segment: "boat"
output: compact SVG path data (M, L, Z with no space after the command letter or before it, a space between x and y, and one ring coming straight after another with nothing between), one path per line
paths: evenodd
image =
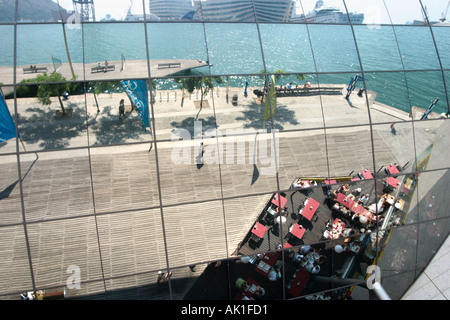
M315 5L314 9L310 12L305 15L303 14L293 16L292 21L296 22L319 23L349 23L349 21L353 24L362 24L364 20L364 13L349 12L348 15L345 11L335 7L331 7L325 6L323 0L318 0Z

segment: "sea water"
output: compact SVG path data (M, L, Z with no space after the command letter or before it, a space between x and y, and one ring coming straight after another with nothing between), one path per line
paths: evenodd
M99 24L93 23L75 27L65 26L71 61L75 63L94 63L121 59L122 55L128 60L153 59L195 59L208 60L214 66L210 69L213 75L227 75L231 86L243 86L247 78L250 87L262 85L262 79L257 75L266 68L270 72L282 71L294 74L279 79L277 84L293 83L302 84L307 80L298 80L295 74L304 74L311 83L325 83L348 84L351 78L364 72L366 89L377 92L377 101L408 112L411 106L427 108L435 98L441 99L433 111L448 112L444 86L443 74L440 69L450 69L450 28L421 26L405 26L331 25L223 23L115 23ZM51 63L53 56L64 63L68 61L64 41L62 24L18 24L17 29L17 65ZM14 65L14 26L2 25L0 29L0 65ZM157 82L157 89L173 89L178 85L173 81L162 79ZM450 86L450 71L445 71L444 75L448 90ZM208 68L195 69L195 73L208 74ZM361 80L356 87L364 87Z

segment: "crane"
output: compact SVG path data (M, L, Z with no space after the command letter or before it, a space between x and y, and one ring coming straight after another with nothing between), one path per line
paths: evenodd
M449 1L447 5L447 7L444 14L444 12L442 12L442 15L440 19L438 19L442 22L445 22L446 20L446 18L450 4L450 0Z

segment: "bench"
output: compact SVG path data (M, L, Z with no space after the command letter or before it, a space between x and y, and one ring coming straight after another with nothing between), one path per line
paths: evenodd
M107 67L105 66L98 66L91 68L91 73L104 72L110 71L114 71L115 69L115 65L108 65Z
M276 88L276 91L277 95L294 95L321 94L341 94L344 87L337 86L329 87L324 87L320 86L322 87L313 87L305 88L301 87L288 89L284 88Z
M47 67L41 67L31 66L33 67L23 68L23 72L26 73L32 73L43 72L47 72Z
M181 63L161 63L159 64L158 65L158 69L169 68L179 68L181 67Z

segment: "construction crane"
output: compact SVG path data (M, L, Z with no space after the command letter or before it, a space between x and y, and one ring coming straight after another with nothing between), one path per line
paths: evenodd
M445 22L446 20L446 18L450 4L450 0L449 1L447 5L447 7L444 14L444 12L442 12L442 15L440 19L438 19L442 22Z
M95 16L94 1L92 0L73 0L73 4L75 12L79 13L81 18L81 21L95 21Z

